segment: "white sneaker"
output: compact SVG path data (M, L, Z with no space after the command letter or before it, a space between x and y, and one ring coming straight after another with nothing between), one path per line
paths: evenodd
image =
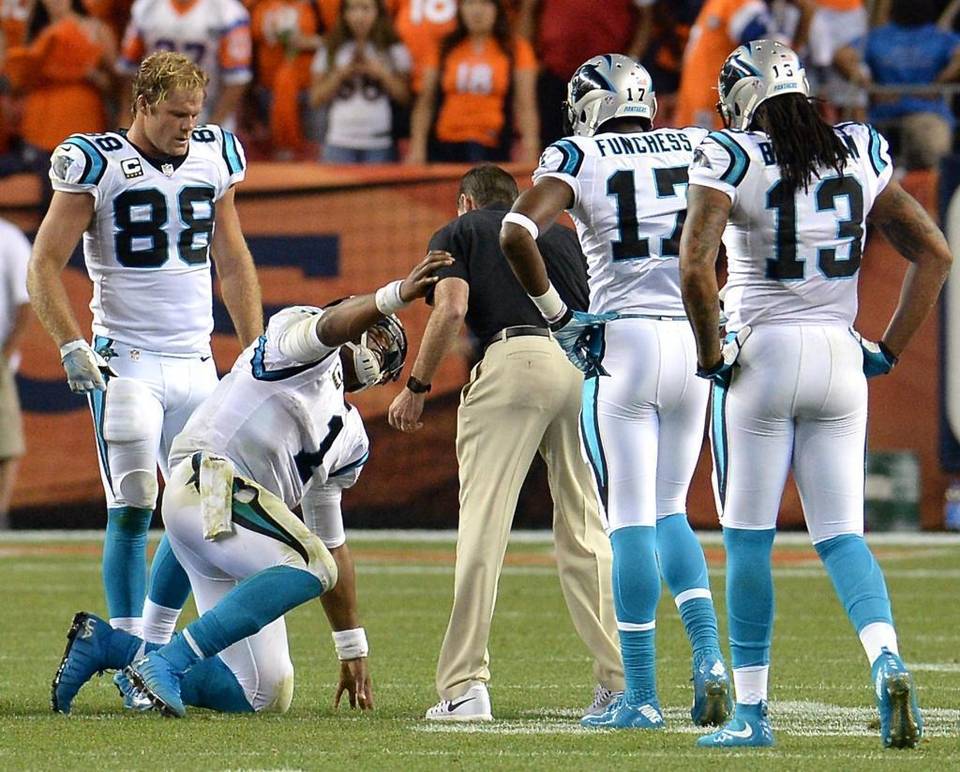
M492 721L492 715L490 699L486 687L482 684L476 684L459 697L452 700L442 700L428 710L424 716L428 720L465 722L478 721Z
M623 691L613 691L600 684L595 687L593 702L583 712L582 717L597 716L602 714L609 709L611 705L623 695Z

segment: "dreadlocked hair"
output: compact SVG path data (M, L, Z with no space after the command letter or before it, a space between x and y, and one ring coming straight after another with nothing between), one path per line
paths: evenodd
M767 100L758 107L749 128L765 132L771 140L783 182L794 190L801 188L806 192L814 178L819 178L821 169L832 168L841 176L850 151L831 126L822 119L811 100L801 94L784 94Z

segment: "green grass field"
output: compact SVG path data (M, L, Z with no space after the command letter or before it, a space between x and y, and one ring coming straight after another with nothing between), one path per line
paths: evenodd
M103 613L97 540L43 540L0 536L0 595L4 617L0 635L0 768L7 769L479 769L693 769L872 769L900 766L943 770L960 768L960 541L878 542L874 546L887 574L905 657L919 683L928 734L918 751L883 751L871 722L874 714L866 660L810 547L784 539L776 551L777 622L773 654L771 712L777 743L774 749L736 753L695 749L696 729L689 724L689 651L672 601L664 596L658 622L658 678L669 727L658 733L587 732L576 721L592 692L590 660L567 619L548 542L527 539L510 547L491 639L493 724L469 727L427 724L419 718L436 699L432 674L451 599L453 548L451 541L356 540L362 614L370 637L376 712L364 715L330 708L337 670L331 638L318 603L298 610L288 618L297 683L293 707L286 716L221 716L194 709L181 721L152 714L125 714L109 677L95 679L80 692L70 717L49 712L49 683L60 658L69 621L78 608ZM708 549L718 610L724 614L722 557L715 538Z

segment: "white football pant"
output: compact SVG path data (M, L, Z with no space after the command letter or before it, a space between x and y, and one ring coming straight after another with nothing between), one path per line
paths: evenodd
M688 321L622 318L605 325L601 364L609 375L585 380L581 428L586 453L592 467L605 527L609 532L627 526L655 526L658 518L686 511L687 491L701 451L709 390L708 382L695 376L697 365L695 341Z
M711 435L714 463L714 489L723 526L744 529L774 529L788 472L794 472L811 540L815 543L843 534L863 534L864 464L867 409L867 389L861 348L845 326L762 325L755 327L741 350L731 386L726 391L715 387L712 404Z

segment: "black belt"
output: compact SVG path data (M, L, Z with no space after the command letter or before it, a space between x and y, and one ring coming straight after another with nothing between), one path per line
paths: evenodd
M494 343L516 337L524 336L553 337L547 328L530 325L519 325L504 328L489 338L483 345L484 352Z

